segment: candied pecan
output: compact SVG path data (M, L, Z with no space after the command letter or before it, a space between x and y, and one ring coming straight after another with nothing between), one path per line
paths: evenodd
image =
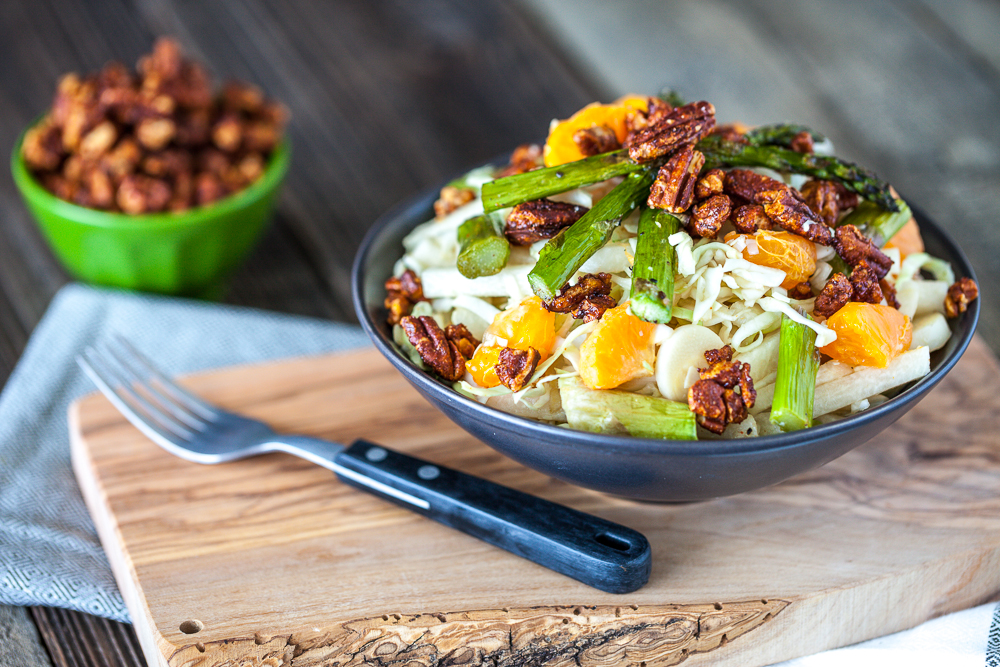
M59 166L64 154L62 141L61 130L51 122L51 118L46 118L36 126L28 130L25 134L21 150L25 162L32 170L54 170Z
M763 194L782 188L784 184L777 180L747 169L732 169L724 174L724 192L732 196L736 196L759 205L764 205Z
M110 121L103 121L97 125L83 136L81 140L77 151L79 155L85 159L91 160L95 160L105 153L114 145L118 138L118 132L114 124Z
M141 174L131 174L124 177L118 188L115 199L117 204L122 211L129 214L137 214L161 211L165 209L170 200L171 193L169 184L164 180L151 177Z
M262 91L255 86L237 81L227 81L223 86L220 97L222 105L225 109L250 113L256 113L263 108L265 101Z
M443 378L450 381L456 381L464 375L466 359L461 352L455 342L448 339L432 316L406 316L401 319L400 323L410 342L416 349L422 360Z
M270 153L280 141L283 126L267 120L246 121L242 129L242 149Z
M410 314L414 305L424 299L420 278L411 269L406 269L399 277L393 276L386 280L385 287L387 294L384 305L389 312L388 321L390 325L398 324L403 317Z
M747 142L745 136L746 127L741 124L724 124L716 127L710 134L713 135L719 135L723 140L731 142L746 144Z
M454 342L458 349L466 359L471 359L480 343L467 328L464 324L450 324L445 329L445 335L450 341Z
M626 115L625 123L628 135L658 122L664 118L675 109L670 103L663 99L658 97L647 97L647 109L634 109Z
M507 219L504 231L506 237L513 245L529 245L537 241L554 237L564 228L570 226L579 219L589 210L585 207L546 199L540 199L521 203L514 207Z
M678 107L644 127L628 134L624 143L632 159L637 162L646 162L670 154L685 144L693 144L708 134L715 127L715 110L713 105L707 102L701 101Z
M859 198L858 194L850 190L842 183L834 181L834 185L837 191L839 210L842 211L855 208L859 203Z
M96 166L91 166L82 173L81 185L87 192L90 201L89 205L95 208L109 209L115 204L115 191L113 181L106 172Z
M749 364L732 360L733 349L727 345L720 349L706 351L705 357L710 367L699 371L700 379L689 389L688 396L689 407L697 415L698 421L703 427L715 433L721 433L727 424L740 422L747 418L747 409L755 404L756 396Z
M836 224L840 213L840 198L836 186L832 181L810 180L804 184L800 190L802 196L809 208L819 216L827 225L832 226Z
M130 137L123 137L116 146L102 156L99 161L100 166L104 169L114 178L119 178L134 171L142 159L142 151L136 141Z
M814 314L827 318L831 316L850 301L853 293L853 287L850 281L843 273L836 273L831 276L814 303Z
M542 165L542 148L537 144L524 144L516 147L511 156L509 164L502 170L498 173L498 177L503 177L527 172L536 168Z
M530 347L526 350L505 348L500 351L495 371L500 382L513 391L523 389L531 378L540 360L540 353L534 348Z
M723 192L723 186L725 173L722 169L714 168L709 170L698 179L695 188L695 196L699 199L705 199Z
M663 209L671 213L683 213L692 205L694 198L694 190L698 175L705 161L705 156L690 145L686 145L675 152L659 170L656 178L651 187L647 202L650 207Z
M172 119L166 118L147 118L139 122L135 127L135 134L136 138L141 145L153 151L161 150L169 143L176 133L176 124Z
M839 256L851 267L855 267L866 261L876 274L876 280L883 279L892 266L892 260L886 255L854 225L847 224L837 228L833 245Z
M792 139L789 146L795 152L806 154L812 154L814 151L814 143L811 135L808 131L804 130L795 135Z
M731 219L735 227L740 233L747 234L754 234L760 229L770 229L771 225L770 220L767 216L762 206L755 204L747 204L736 208L732 214Z
M239 116L232 111L221 116L212 127L211 132L212 142L221 150L231 153L238 150L243 140L243 136L244 128Z
M196 175L194 181L194 189L195 193L194 200L197 205L204 205L209 204L223 197L227 194L225 187L217 174L206 172L201 172Z
M866 260L862 260L858 265L854 267L850 276L850 282L852 286L852 301L875 304L881 304L883 297L875 267Z
M765 194L764 211L771 220L784 230L800 235L816 243L829 246L833 243L833 232L806 204L795 196L791 188L783 185L780 189Z
M879 281L879 286L887 305L888 305L898 310L901 306L897 298L897 293L894 285L884 279Z
M813 297L812 287L808 281L804 281L797 284L788 290L788 296L793 299L798 300L805 300Z
M588 156L596 155L619 149L621 145L614 130L606 125L594 125L594 126L577 130L573 136L573 140L583 155Z
M693 210L688 225L689 232L700 237L715 237L729 217L731 210L731 200L726 194L716 194L696 205Z
M599 319L607 309L615 307L618 303L609 296L612 286L610 274L604 272L596 274L586 274L580 277L574 285L565 284L559 291L557 296L543 302L544 307L551 312L568 313L572 312L573 317L588 322Z
M962 277L951 286L949 288L946 295L944 304L947 317L954 318L967 310L968 304L977 298L979 291L976 282L970 278L966 277Z
M475 199L475 191L470 188L461 188L450 185L446 185L441 190L439 194L439 198L434 204L435 217L441 218L447 215Z

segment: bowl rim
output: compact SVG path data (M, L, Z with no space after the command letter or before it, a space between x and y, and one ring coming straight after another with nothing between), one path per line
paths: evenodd
M218 216L238 211L254 203L273 190L280 184L288 170L291 156L291 144L286 132L271 154L262 176L246 188L216 201L206 206L199 206L176 212L169 211L134 215L85 207L62 199L42 186L25 164L21 151L24 135L40 121L36 121L22 131L14 145L11 155L11 172L16 185L26 202L36 202L38 206L65 220L93 228L119 230L154 230L177 229L196 226L210 222Z
M411 227L431 219L430 204L439 188L426 190L397 204L377 219L367 232L355 256L351 274L352 299L359 322L372 343L410 382L456 409L461 409L483 421L504 428L514 428L527 435L534 434L547 442L558 441L560 446L591 450L596 454L619 450L639 454L669 453L672 457L705 456L714 457L741 456L751 453L779 453L807 446L816 441L833 439L865 424L887 418L899 408L920 399L952 369L964 353L973 337L980 317L981 299L974 300L963 316L969 319L951 353L926 375L910 384L905 390L879 405L835 421L788 433L737 439L666 440L579 431L517 416L489 407L462 395L413 365L388 340L370 317L364 302L365 277L362 272L377 238L390 226L403 226L400 220L405 216L423 215ZM918 222L926 222L953 257L956 273L976 280L975 272L965 253L944 229L911 203L911 209Z

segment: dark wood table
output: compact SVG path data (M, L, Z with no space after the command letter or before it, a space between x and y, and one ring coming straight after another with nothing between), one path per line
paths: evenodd
M1000 5L982 0L866 1L810 3L724 0L710 4L686 0L670 3L531 0L520 6L499 0L414 2L386 1L316 3L297 0L127 2L116 0L88 3L35 0L0 5L0 148L9 151L21 129L50 103L56 77L67 71L94 71L112 58L132 65L160 34L176 35L190 53L210 66L216 81L232 78L252 81L289 105L294 159L273 227L227 291L224 302L337 320L354 321L347 282L351 260L368 226L390 206L521 143L542 137L551 117L564 117L594 99L608 100L628 91L651 93L665 85L716 104L721 121L770 122L795 119L830 134L841 155L875 169L955 236L976 265L984 295L980 334L1000 352L1000 297L995 290L1000 263ZM5 382L54 293L70 279L47 249L5 170L0 177L0 381ZM61 609L0 607L0 665L135 666L143 662L131 626Z

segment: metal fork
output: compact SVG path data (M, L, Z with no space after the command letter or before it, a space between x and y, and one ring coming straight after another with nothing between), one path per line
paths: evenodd
M270 452L287 452L332 470L340 480L606 592L624 593L636 590L647 582L651 563L650 544L640 532L588 514L362 440L348 446L307 436L278 434L265 423L221 409L201 399L171 381L125 339L117 335L102 345L87 348L76 361L118 410L157 445L182 458L202 464L223 463Z

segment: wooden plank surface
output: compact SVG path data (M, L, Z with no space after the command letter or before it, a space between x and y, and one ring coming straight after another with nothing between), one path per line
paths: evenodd
M650 3L630 0L610 4L589 0L525 0L523 4L483 1L324 3L266 0L238 2L16 0L0 4L0 142L7 151L22 128L49 103L56 77L69 70L93 70L111 58L131 63L161 34L176 34L188 49L209 63L214 75L242 77L260 84L293 108L294 165L274 225L225 298L227 302L352 321L345 276L358 241L370 222L390 205L454 173L540 135L551 116L564 116L591 99L608 99L625 90L646 92L666 83L716 103L722 116L754 122L788 119L807 122L830 134L843 153L878 170L937 220L946 222L972 258L984 287L981 335L993 351L1000 351L1000 293L989 287L1000 283L1000 243L995 222L1000 216L1000 128L994 110L1000 107L1000 6L987 0L891 0L799 3L777 0ZM7 170L0 170L0 383L9 374L55 291L67 281L20 203ZM32 612L56 665L135 665L115 624L68 612L37 609ZM0 627L16 629L31 621L14 612L0 621ZM0 664L31 664L29 657Z
M432 407L374 350L218 370L187 379L190 387L213 402L264 420L281 430L348 442L361 437L628 525L648 536L654 554L651 582L636 592L618 596L598 591L335 481L327 470L281 453L212 467L193 464L162 451L132 426L100 394L83 399L70 410L74 468L133 617L149 664L186 665L195 658L205 667L283 656L300 665L351 664L365 656L415 665L562 665L677 664L754 667L875 637L1000 597L1000 454L1000 364L978 339L952 374L923 402L878 438L826 466L765 490L703 503L667 505L633 503L573 487L516 464L471 438Z

